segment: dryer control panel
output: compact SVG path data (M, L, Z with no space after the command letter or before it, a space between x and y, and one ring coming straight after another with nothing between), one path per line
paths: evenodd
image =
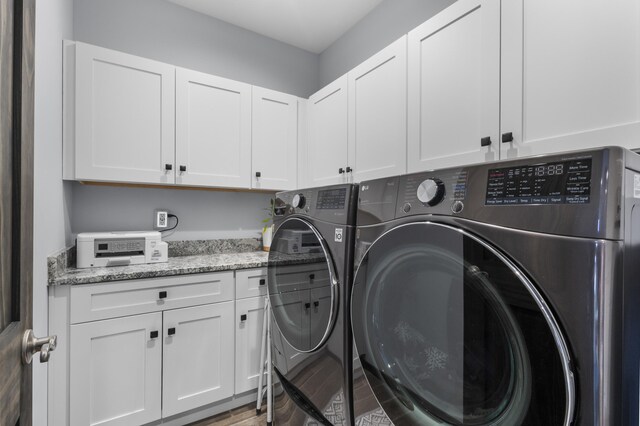
M485 204L490 205L537 204L586 204L590 203L591 184L592 158L521 165L514 167L492 168L488 170Z

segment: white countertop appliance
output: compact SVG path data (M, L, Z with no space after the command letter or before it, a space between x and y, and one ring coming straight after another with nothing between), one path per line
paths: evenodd
M161 234L157 231L131 231L129 232L109 232L79 233L77 237L77 267L81 268L130 265L135 264L155 263L168 262L168 246L166 242L161 241Z

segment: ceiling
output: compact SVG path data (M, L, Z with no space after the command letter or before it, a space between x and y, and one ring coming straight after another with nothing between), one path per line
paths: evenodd
M314 53L322 52L379 4L384 0L168 0L174 3L246 29Z

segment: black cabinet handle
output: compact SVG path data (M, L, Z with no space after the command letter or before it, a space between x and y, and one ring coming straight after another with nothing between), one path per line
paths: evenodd
M152 339L157 338L159 334L158 331L151 331L150 334L150 338Z
M261 286L266 284L266 279L262 278L264 279L260 279L259 281L259 285L261 285Z
M345 173L344 169L343 168L339 168L339 169L338 173L341 174Z
M165 164L165 170L167 171L171 171L173 167L173 165L171 164Z
M240 316L240 320L242 321L246 321L247 319L247 314L243 314Z
M187 169L185 165L180 165L179 169L181 173L182 172L186 172Z
M316 309L319 305L319 301L315 301L314 303L314 307L316 307Z
M305 304L305 309L309 309L311 306L312 305L308 302L306 303Z
M310 274L309 277L310 280L314 280L315 278L315 274Z
M255 174L256 178L260 178L261 176L261 172L257 171Z
M514 140L512 132L502 133L502 142L504 143L508 143L513 141Z
M160 291L158 297L159 299L163 299L167 298L167 291Z
M491 145L492 142L490 137L484 137L482 138L481 139L481 147L483 147Z
M349 173L353 171L353 169L351 167L347 166L346 168L346 172Z
M170 328L168 328L167 333L170 336L174 335L176 332L174 327Z

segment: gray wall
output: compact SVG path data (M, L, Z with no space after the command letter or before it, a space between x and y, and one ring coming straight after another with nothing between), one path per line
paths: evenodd
M320 54L319 63L319 88L323 87L334 80L430 18L437 13L452 4L455 0L385 0L339 39Z
M33 319L34 331L37 336L46 336L48 332L47 256L70 243L69 211L72 193L68 184L62 183L62 39L73 39L73 0L37 0L36 6L35 71L34 186L34 234L33 267ZM33 366L33 425L47 425L47 365L34 361Z
M74 0L74 28L76 40L101 46L240 81L308 98L318 87L318 55L303 50L254 33L163 0Z
M267 217L267 210L272 194L240 192L221 192L213 191L96 186L73 183L74 187L73 219L72 230L74 238L79 232L94 231L152 230L153 218L155 209L164 209L178 216L179 222L177 229L166 233L164 240L183 240L252 237L259 238L262 226L261 220Z

